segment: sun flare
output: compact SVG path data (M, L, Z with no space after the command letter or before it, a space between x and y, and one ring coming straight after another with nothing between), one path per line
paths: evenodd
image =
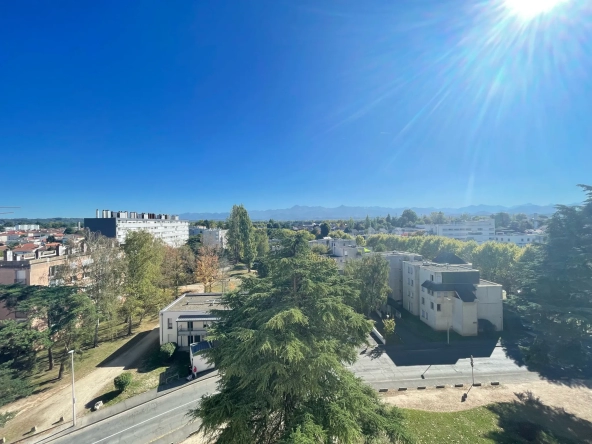
M504 3L507 9L512 13L523 18L530 19L550 11L560 4L565 2L567 0L504 0Z

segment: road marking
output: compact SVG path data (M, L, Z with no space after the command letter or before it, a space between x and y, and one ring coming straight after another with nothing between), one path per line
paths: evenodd
M165 412L159 414L153 417L143 421L125 429L106 437L94 442L93 444L96 444L102 442L120 434L152 420L156 418L188 405L191 404L198 402L197 400L193 400L191 401L186 403L178 406Z

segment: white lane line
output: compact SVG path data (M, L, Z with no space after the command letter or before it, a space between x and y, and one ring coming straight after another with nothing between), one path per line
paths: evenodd
M150 418L134 425L118 432L106 437L92 443L95 444L102 442L120 434L141 425L154 419L161 416L188 405L193 404L198 402L198 400L192 400L192 401L185 403L167 411Z

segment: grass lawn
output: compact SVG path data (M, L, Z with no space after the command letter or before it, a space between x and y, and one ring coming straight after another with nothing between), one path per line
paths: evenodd
M133 336L124 336L127 332L127 325L123 323L119 323L115 325L110 325L106 324L100 328L100 340L98 348L86 348L76 353L76 378L79 379L91 373L100 363L120 349L138 333L153 329L157 323L157 318L146 319L140 324L134 325ZM54 370L48 371L48 362L47 351L43 350L39 354L37 365L38 370L28 377L29 382L35 387L35 393L53 388L53 384L62 382L69 384L69 380L66 376L70 374L70 369L69 360L66 365L63 377L61 381L57 380L60 365L59 360L60 353L54 354Z
M133 380L129 387L123 392L118 392L112 384L105 386L102 394L94 401L102 400L105 406L112 405L167 383L177 380L177 376L182 379L188 375L189 357L189 352L177 350L169 361L163 362L159 356L160 344L155 344L147 353L145 358L136 370L132 371L133 376Z
M583 438L590 439L592 435L592 423L569 414L562 410L550 407L525 394L523 401L499 403L464 411L454 412L431 412L405 409L405 424L417 443L456 443L460 444L487 443L499 443L506 444L525 443L564 444L584 442Z

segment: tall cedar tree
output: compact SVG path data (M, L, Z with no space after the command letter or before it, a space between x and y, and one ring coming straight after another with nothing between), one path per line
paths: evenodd
M133 317L137 315L141 318L148 314L157 313L160 306L159 290L157 285L161 280L161 266L164 250L162 242L156 239L149 233L145 231L137 231L128 234L123 249L125 253L126 266L125 281L125 300L123 306L123 310L128 322L128 335L132 334Z
M54 362L54 354L57 348L60 365L58 378L62 377L69 350L78 347L88 339L89 331L88 327L94 318L95 308L87 295L81 292L75 287L58 286L54 287L34 286L24 286L16 284L11 286L3 287L0 292L8 308L26 313L30 327L36 329L45 334L48 356L49 370L53 370Z
M539 326L552 348L554 356L563 364L572 365L589 370L592 361L582 346L582 340L589 341L592 324L592 186L580 185L588 196L583 206L558 206L558 210L551 218L547 227L548 240L546 244L529 248L523 255L517 267L520 271L522 290L516 302L522 313Z
M283 248L268 260L269 271L266 278L246 277L240 291L225 295L224 302L229 309L215 312L221 319L210 330L210 338L217 345L205 352L206 358L215 363L220 376L217 394L204 396L199 407L189 413L202 421L201 430L216 443L266 444L295 442L302 443L368 443L380 439L390 442L405 439L400 412L379 402L373 390L347 370L344 365L354 363L357 354L356 347L364 343L373 325L343 301L355 297L355 287L339 274L334 261L311 254L303 234L284 240Z
M390 290L389 283L389 265L385 258L377 254L363 256L360 260L346 262L345 274L353 280L359 289L358 298L347 302L361 313L370 314L372 311L377 309L387 301L387 297Z

